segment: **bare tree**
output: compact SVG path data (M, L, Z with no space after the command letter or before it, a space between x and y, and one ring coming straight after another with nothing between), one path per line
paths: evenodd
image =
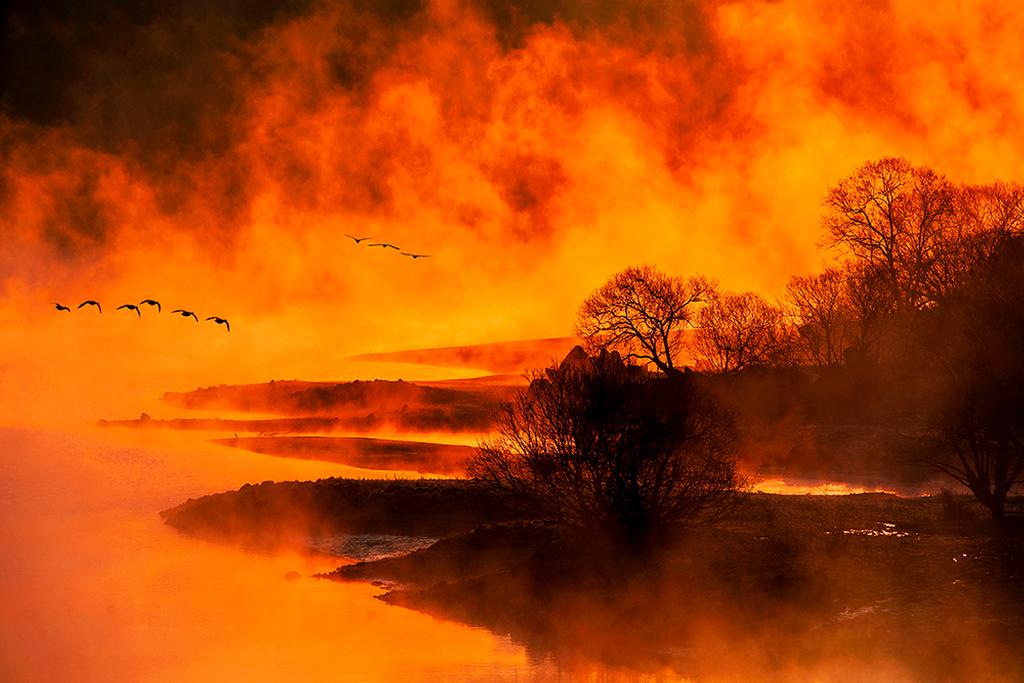
M845 265L843 272L845 280L846 298L851 309L855 331L851 346L868 358L878 360L883 332L887 321L895 312L896 303L886 275L881 267L855 262Z
M1024 188L1016 184L999 183L985 186L956 186L953 196L953 220L948 224L941 241L936 247L931 267L923 274L922 288L928 301L940 303L967 283L972 272L994 254L1006 241L1024 233Z
M467 468L470 476L497 487L535 513L564 524L592 529L629 542L643 541L672 525L690 522L719 509L737 487L734 452L735 435L732 418L683 376L660 378L639 367L623 363L618 353L603 351L597 357L590 357L578 346L559 364L537 375L526 390L504 406L497 424L497 436L483 443Z
M930 169L913 166L904 159L885 158L866 164L829 191L825 203L828 212L823 221L829 245L845 247L848 257L848 296L859 317L861 333L855 348L877 359L886 324L910 325L909 313L936 308L962 287L971 273L1008 239L1024 233L1024 185L1004 183L983 186L955 185Z
M1009 409L1020 411L1023 407L1018 391L1011 397L1002 392L1003 387L976 377L969 380L942 413L940 430L946 442L951 448L955 458L933 458L929 461L935 468L954 479L971 491L977 500L989 509L994 519L1004 520L1006 500L1012 488L1021 481L1024 470L1024 431L1017 417L1008 415Z
M838 364L843 361L843 352L854 336L852 325L853 312L847 296L847 282L844 273L835 267L818 274L804 277L794 275L788 283L786 292L788 302L799 322L798 333L807 354L813 363L819 366Z
M855 259L876 269L889 289L899 311L926 308L935 303L928 282L932 269L949 243L945 236L954 224L954 189L951 183L931 170L912 166L905 159L885 158L865 165L828 192L825 204L829 211L823 222L831 244L846 246Z
M628 268L612 276L607 283L590 295L583 303L578 314L575 333L583 340L588 351L594 353L603 349L619 351L625 358L653 365L666 374L671 373L684 345L683 332L693 324L696 308L714 295L715 283L700 276L685 279L666 275L647 264Z
M781 309L770 304L757 294L747 292L739 294L728 293L716 297L699 314L699 325L694 335L692 348L698 360L698 368L718 372L727 373L757 367L767 367L787 364L792 360L793 332L786 322Z
M934 423L953 453L951 458L935 457L931 461L934 466L968 488L998 521L1004 518L1007 495L1024 476L1024 320L1024 310L1019 302L1024 287L1024 239L1012 238L1005 242L983 263L972 271L964 287L948 299L947 304L935 317L925 347L937 355L946 378L943 404Z

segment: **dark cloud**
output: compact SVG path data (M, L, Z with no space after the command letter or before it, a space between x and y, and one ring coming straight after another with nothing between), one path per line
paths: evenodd
M98 2L13 0L2 14L4 38L0 53L0 109L14 119L42 125L71 125L80 131L84 143L107 150L135 151L139 157L157 165L170 149L177 155L225 151L234 140L227 115L240 103L247 80L239 72L259 80L260 59L244 47L259 32L305 14L342 4L343 21L327 61L338 87L359 91L388 59L407 26L416 24L426 5L425 0L350 0L344 3L315 4L310 0L205 2L194 0L158 4L141 0L102 0ZM538 26L562 23L580 33L599 31L616 42L648 41L644 49L707 51L712 43L704 11L699 2L621 2L610 0L528 0L522 1L478 0L479 11L488 18L505 48L516 48Z
M14 2L3 8L0 85L0 211L19 238L9 263L38 248L69 260L113 243L126 254L149 245L147 230L160 232L201 264L232 248L248 259L263 257L262 248L321 249L338 225L388 226L397 239L449 246L486 275L538 267L536 246L558 259L562 236L584 228L607 232L593 240L596 253L619 238L613 220L661 233L637 244L666 244L665 257L684 267L733 269L722 245L756 254L758 263L806 263L816 237L818 203L840 159L915 152L935 146L927 137L937 112L971 144L1012 145L1019 123L1011 73L1016 58L1014 30L989 45L956 22L923 26L885 1L854 7L815 6L797 2L613 0L310 0L147 3L140 0ZM584 269L613 271L639 251L599 253ZM684 249L676 239L679 224L694 232ZM934 155L960 159L942 150L964 145L940 140ZM991 59L977 57L976 45L995 49ZM975 31L987 37L993 27L983 23Z
M690 51L708 50L712 42L705 12L706 3L690 0L625 0L477 0L478 5L494 26L499 41L507 48L518 48L537 25L565 24L579 34L601 31L613 40L635 44L638 37L642 37L648 50L673 43Z
M227 148L231 133L224 127L225 115L239 98L232 56L238 53L240 43L261 29L308 9L306 0L286 2L202 2L198 0L159 4L137 0L14 2L7 4L3 16L4 36L0 77L0 105L9 117L40 125L67 125L76 128L85 144L112 151L136 150L139 157L158 164L163 151L173 149L180 153L197 153Z

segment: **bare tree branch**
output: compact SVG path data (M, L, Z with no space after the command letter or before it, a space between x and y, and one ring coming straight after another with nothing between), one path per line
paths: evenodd
M577 318L576 333L583 340L588 351L596 353L602 350L617 350L627 357L650 363L666 374L675 368L683 345L683 332L693 326L696 308L714 296L715 284L702 277L680 278L667 276L650 266L643 265L629 268L612 276L607 283L593 293L583 302Z

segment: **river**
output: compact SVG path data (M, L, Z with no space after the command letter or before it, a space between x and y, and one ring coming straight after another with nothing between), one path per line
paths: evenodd
M0 429L0 578L0 681L161 681L238 680L253 681L532 680L543 675L545 665L531 662L522 648L488 631L440 621L418 613L388 606L372 597L380 590L366 584L339 584L306 577L341 562L295 554L269 554L186 538L163 524L157 512L188 498L264 480L312 479L353 473L343 466L263 456L209 444L193 435L84 428L73 432ZM296 570L303 578L289 582L284 575Z

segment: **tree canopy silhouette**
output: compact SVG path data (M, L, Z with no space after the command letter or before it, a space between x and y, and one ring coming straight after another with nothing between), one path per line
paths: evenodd
M903 158L885 158L866 164L829 191L825 204L829 211L824 221L830 243L847 247L854 258L877 268L900 311L926 307L931 301L928 283L930 271L950 245L943 237L954 223L954 189L951 183L930 169L914 167Z
M997 520L1004 519L1006 499L1012 488L1024 478L1024 308L1019 300L1024 288L1024 238L1008 238L969 278L967 285L934 316L934 326L925 329L926 343L937 355L945 380L942 405L935 418L935 426L952 452L952 458L933 458L931 464L969 489Z
M577 319L576 334L583 339L588 352L595 353L604 350L617 350L625 358L653 365L666 374L673 372L684 344L683 333L688 327L692 327L698 306L714 296L715 283L699 275L685 279L667 275L648 265L628 268L612 276L607 283L594 292L582 303Z
M940 303L963 283L974 265L984 260L1006 235L1019 234L1024 227L1024 189L1020 185L1000 183L985 186L957 185L928 168L913 166L903 158L884 158L864 165L829 191L825 203L828 212L824 219L827 242L834 246L844 246L857 265L874 273L876 284L883 284L897 312L928 309Z
M698 329L695 333L692 348L697 358L698 369L727 373L753 368L787 365L793 357L793 332L786 323L781 309L770 304L757 294L748 292L738 294L728 293L718 296L700 312Z
M788 283L786 293L788 302L799 323L798 332L808 360L819 366L828 366L842 363L844 349L854 342L853 312L849 301L845 274L839 268L830 268L819 274L807 276L793 276Z
M578 346L560 363L535 376L528 388L502 407L495 436L482 444L468 466L469 475L503 490L527 509L563 524L597 530L613 539L642 542L673 525L690 522L718 510L738 486L734 454L735 430L732 418L699 389L688 375L658 376L623 361L618 353L605 351L590 357Z

